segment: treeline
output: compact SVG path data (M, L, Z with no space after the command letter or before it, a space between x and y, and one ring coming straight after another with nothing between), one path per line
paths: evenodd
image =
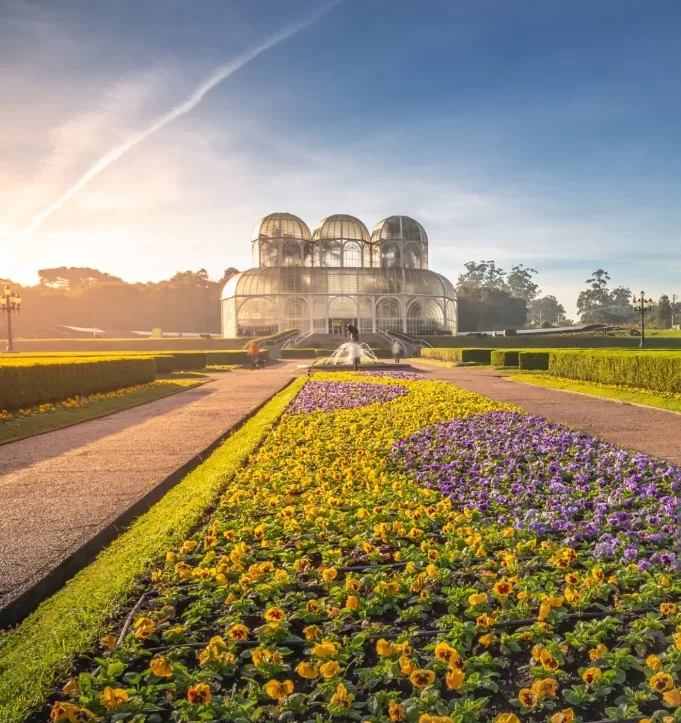
M109 334L137 330L147 331L155 327L171 332L219 333L221 327L219 302L222 289L227 280L238 271L233 268L226 269L220 280L211 280L205 270L177 272L172 278L158 282L128 283L119 278L94 269L61 267L39 271L40 283L34 286L24 286L5 280L22 298L22 313L14 317L16 335L29 338L54 336L60 326L71 326L102 329Z

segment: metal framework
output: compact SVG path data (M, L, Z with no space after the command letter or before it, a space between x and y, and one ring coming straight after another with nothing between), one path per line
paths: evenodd
M222 295L222 314L223 336L230 338L271 333L289 328L320 333L333 333L343 329L350 320L363 332L375 332L380 329L413 334L456 332L457 322L456 294L453 286L445 277L428 270L428 238L421 224L407 216L393 216L379 222L371 235L360 220L348 215L335 215L322 220L312 234L302 220L288 213L276 213L265 217L255 228L252 239L254 263L259 267L237 274L226 283Z

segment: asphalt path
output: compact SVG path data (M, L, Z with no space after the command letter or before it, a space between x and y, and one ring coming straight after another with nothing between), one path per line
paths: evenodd
M105 417L5 445L0 449L0 610L15 600L142 498L155 486L229 430L235 423L281 388L301 371L293 364L284 363L259 371L242 370L213 375L208 383L171 396Z

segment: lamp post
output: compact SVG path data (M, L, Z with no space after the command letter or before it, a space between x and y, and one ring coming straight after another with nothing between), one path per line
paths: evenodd
M645 314L652 312L653 303L652 299L645 299L645 291L641 291L639 297L634 297L634 304L633 302L634 309L640 313L640 319L641 337L640 348L645 348Z
M0 298L0 308L2 312L7 314L7 333L8 343L5 352L15 352L13 345L12 326L11 321L13 312L19 313L21 306L21 297L13 292L7 284Z

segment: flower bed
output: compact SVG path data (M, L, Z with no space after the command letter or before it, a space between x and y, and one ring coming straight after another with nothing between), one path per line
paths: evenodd
M555 530L495 519L490 507L457 507L458 497L422 485L412 471L394 462L393 444L412 436L398 454L414 448L417 432L454 418L473 431L483 416L501 421L534 424L535 438L551 430L503 405L440 382L400 379L401 392L377 404L375 387L394 395L395 379L375 377L366 386L365 407L327 411L324 399L316 390L298 412L286 414L248 464L227 487L217 512L201 532L166 554L122 644L65 685L66 702L55 702L51 715L55 721L96 716L109 720L327 721L331 719L382 722L573 721L670 715L681 700L677 687L681 668L681 636L675 632L680 579L651 558L648 567L614 558L595 559L589 538L568 547ZM316 377L323 383L358 384L356 375L339 373ZM105 648L116 645L112 636L102 641Z
M307 383L288 408L287 413L293 414L309 413L313 411L320 411L329 412L387 402L406 393L406 388L395 385L382 385L359 382L341 382L335 381L311 381Z
M515 411L481 415L442 424L419 432L395 446L393 456L401 468L415 474L416 480L447 495L459 509L467 507L481 511L485 520L511 524L515 529L529 529L543 537L550 536L572 546L593 541L593 554L599 558L621 555L623 563L638 561L645 570L653 561L675 567L675 554L670 550L677 542L678 491L681 487L681 470L642 454L633 453L539 417L530 417Z

